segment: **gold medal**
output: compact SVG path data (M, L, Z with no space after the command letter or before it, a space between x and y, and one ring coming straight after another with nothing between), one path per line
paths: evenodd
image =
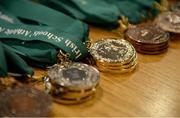
M117 73L117 72L121 73L128 72L123 70L131 69L131 67L136 65L137 57L136 52L133 46L127 41L123 39L103 39L105 40L100 40L96 42L93 44L92 45L90 49L90 52L94 59L95 59L96 63L97 66L100 71L105 72Z

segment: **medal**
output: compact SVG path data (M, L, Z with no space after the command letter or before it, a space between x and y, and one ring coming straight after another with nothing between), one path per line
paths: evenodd
M161 14L156 18L155 22L159 27L166 31L174 33L180 33L180 12L166 12Z
M137 62L137 57L136 52L134 48L130 43L123 39L108 39L104 40L100 40L94 43L90 48L90 52L95 61L97 66L99 70L103 72L120 73L130 72L135 69Z
M6 90L0 93L0 116L7 117L43 117L48 116L49 113L51 108L52 100L51 102L51 97L47 94L43 92L36 89L25 86L20 86L22 87L18 87L11 89Z
M86 64L75 62L70 62L62 60L60 61L62 62L61 64L57 64L52 67L48 70L48 76L44 78L45 82L46 91L51 94L56 102L64 104L75 104L84 102L88 100L94 96L99 85L100 75L99 76L99 71L95 68Z
M128 29L125 35L126 39L133 44L133 45L136 49L137 52L144 54L158 54L162 53L166 51L168 47L169 37L169 33L166 32L154 24L144 24L142 25L141 25L131 28Z

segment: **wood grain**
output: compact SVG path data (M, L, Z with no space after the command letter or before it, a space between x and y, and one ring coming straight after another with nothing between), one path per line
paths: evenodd
M138 54L138 61L139 63L137 68L134 72L126 74L121 74L101 73L101 86L98 90L96 97L92 100L82 104L76 105L62 105L55 103L53 104L53 108L51 116L180 116L180 55L180 37L176 36L170 43L170 47L166 53L158 55L146 55ZM91 26L90 35L93 41L98 39L106 37L106 38L111 37L120 37L117 33L105 31L105 30L92 27Z
M75 105L66 105L58 104L54 102L51 110L50 116L55 116L59 117L64 116L75 116L79 117L84 116L90 116L88 117L99 116L103 117L112 116L127 116L125 117L139 116L143 117L148 116L180 116L180 54L180 36L176 35L171 37L170 45L167 52L163 54L157 55L146 55L138 54L138 66L135 71L131 73L123 74L101 73L100 74L101 77L100 86L95 97L91 100L87 102L81 104ZM103 38L111 38L113 37L120 38L120 35L116 32L112 32L97 28L91 26L90 31L90 38L94 41ZM39 69L35 69L35 76L42 76L47 71ZM31 87L33 86L39 89L43 89L42 84L32 83Z
M85 116L90 116L88 117L97 116L105 117L110 116L128 116L126 117L135 116L139 116L143 117L148 116L180 116L180 35L172 38L168 51L166 53L158 55L146 55L138 54L138 67L131 73L123 74L100 73L101 78L100 86L94 99L85 103L76 105L64 105L58 104L54 102L52 108L50 116L78 116L76 117ZM94 41L103 38L114 37L119 38L120 36L115 32L110 32L99 28L91 27L90 32L90 38ZM42 75L47 71L36 69L35 74L38 75ZM42 89L42 86L36 86Z

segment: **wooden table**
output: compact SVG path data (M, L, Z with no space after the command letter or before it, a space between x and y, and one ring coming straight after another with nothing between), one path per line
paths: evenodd
M61 105L54 102L51 116L107 116L139 116L143 117L148 116L180 116L180 36L170 41L170 45L168 50L166 53L158 55L146 55L138 54L138 61L139 63L137 69L132 73L125 74L121 74L101 73L101 87L98 91L96 97L92 100L82 104L76 105ZM109 32L98 28L91 27L90 33L90 37L95 41L95 39L105 38L112 37L118 37L120 36L116 33ZM170 1L176 1L172 0Z
M92 100L82 104L76 105L61 105L54 102L51 116L180 116L180 55L180 40L177 36L174 40L171 40L169 48L167 52L163 54L157 55L146 55L138 54L138 61L139 63L137 68L134 72L126 74L121 74L101 73L101 80L100 89L98 89L96 97ZM95 41L95 39L113 37L118 37L120 36L116 33L109 32L101 29L91 27L90 33L90 37Z
M166 53L158 55L146 55L138 54L138 66L134 72L125 74L100 73L101 79L100 86L94 99L85 103L76 105L64 105L53 103L52 110L50 116L91 116L89 117L96 116L100 116L104 117L111 116L139 116L143 117L148 116L180 116L180 36L170 41L170 45L168 50ZM118 39L119 35L117 33L111 32L93 27L91 27L90 32L90 37L95 41L96 39L117 37ZM46 71L36 69L36 75L41 75Z

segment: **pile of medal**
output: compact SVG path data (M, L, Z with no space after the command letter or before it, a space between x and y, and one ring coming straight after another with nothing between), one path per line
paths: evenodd
M163 13L158 16L155 21L155 23L165 31L167 31L173 34L173 35L176 34L180 34L180 9L179 10L178 12L177 9L178 9L177 5L179 5L179 9L180 7L180 3L178 4L174 4L176 5L173 7L172 5L172 9L177 11L172 11ZM173 8L175 7L177 7L177 8Z
M91 45L90 52L94 59L99 70L103 72L119 73L123 73L130 72L134 70L137 64L137 55L135 50L133 46L127 41L123 39L115 39L109 38L111 39L103 39L98 41Z
M58 64L53 66L48 72L48 76L44 79L45 81L46 91L50 93L53 97L56 102L64 104L74 104L81 103L90 99L94 96L99 85L99 71L95 68L86 64L80 63L70 63L68 62L60 65Z
M125 38L134 46L137 52L144 54L151 54L149 55L155 54L159 54L164 52L167 51L168 45L169 45L170 37L172 40L174 36L175 37L179 36L180 32L180 2L179 2L172 4L169 11L164 12L158 15L156 19L155 19L153 23L148 23L129 27L125 34Z
M15 88L10 88L1 92L0 95L0 116L3 117L47 117L49 114L51 110L52 100L51 101L51 96L37 89L26 86L22 85L24 86L13 87Z
M158 26L154 24L144 24L142 25L136 26L128 29L125 35L126 39L134 46L137 52L144 54L159 54L165 52L167 50L169 41L169 33L168 33L163 30Z

